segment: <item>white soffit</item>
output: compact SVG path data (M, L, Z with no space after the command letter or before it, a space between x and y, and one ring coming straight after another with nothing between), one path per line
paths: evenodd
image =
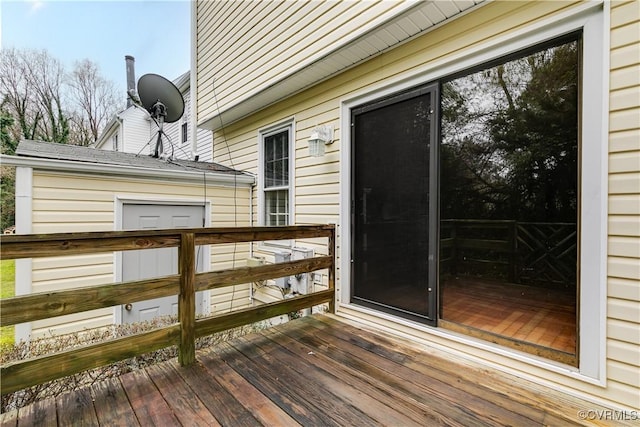
M459 15L470 10L486 0L431 0L429 1L417 1L413 7L335 50L313 63L284 76L278 81L266 88L262 89L218 114L203 121L200 126L210 130L219 130L221 122L227 125L301 91L355 65L382 53L426 32Z

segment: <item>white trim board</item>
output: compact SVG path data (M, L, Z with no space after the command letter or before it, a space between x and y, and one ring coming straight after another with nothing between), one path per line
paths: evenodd
M15 208L16 234L31 234L33 225L32 216L33 190L33 168L29 167L16 167ZM21 258L15 260L15 295L26 295L32 292L32 258ZM21 340L28 341L32 331L32 326L31 322L15 324L14 334L16 343Z

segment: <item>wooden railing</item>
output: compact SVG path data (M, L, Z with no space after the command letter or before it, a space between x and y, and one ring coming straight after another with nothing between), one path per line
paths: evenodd
M4 326L178 294L178 323L151 331L4 365L0 369L1 395L177 344L179 364L185 366L195 362L195 340L200 337L328 302L330 312L334 310L335 264L335 227L331 225L315 226L214 228L50 234L2 236L0 259L32 258L171 247L179 247L179 274L158 278L18 296L0 300L0 326ZM309 272L328 268L328 289L321 291L201 319L195 319L195 292ZM327 238L328 255L288 262L254 267L244 267L196 274L195 247L199 245L291 239L314 238Z

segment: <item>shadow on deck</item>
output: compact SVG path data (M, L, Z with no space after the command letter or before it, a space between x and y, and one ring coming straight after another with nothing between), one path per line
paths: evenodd
M198 354L195 365L182 369L175 361L161 363L99 384L2 415L2 425L159 425L212 426L216 425L321 426L389 425L393 426L468 425L579 425L587 423L578 416L581 410L606 410L598 406L516 378L477 367L449 357L445 360L432 352L361 329L326 315L317 315L300 319L222 344Z

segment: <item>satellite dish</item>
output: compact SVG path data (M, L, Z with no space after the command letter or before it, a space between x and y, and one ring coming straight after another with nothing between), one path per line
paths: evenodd
M137 89L140 100L145 109L151 114L151 116L157 119L164 117L163 121L167 123L172 123L178 121L182 116L184 112L184 100L179 90L172 82L161 76L156 74L145 74L138 79Z
M183 116L184 110L184 100L179 90L173 83L161 76L156 74L144 74L138 81L137 89L141 104L149 113L158 125L157 139L153 157L157 158L164 154L162 136L166 136L163 130L164 123L172 123L177 121Z

